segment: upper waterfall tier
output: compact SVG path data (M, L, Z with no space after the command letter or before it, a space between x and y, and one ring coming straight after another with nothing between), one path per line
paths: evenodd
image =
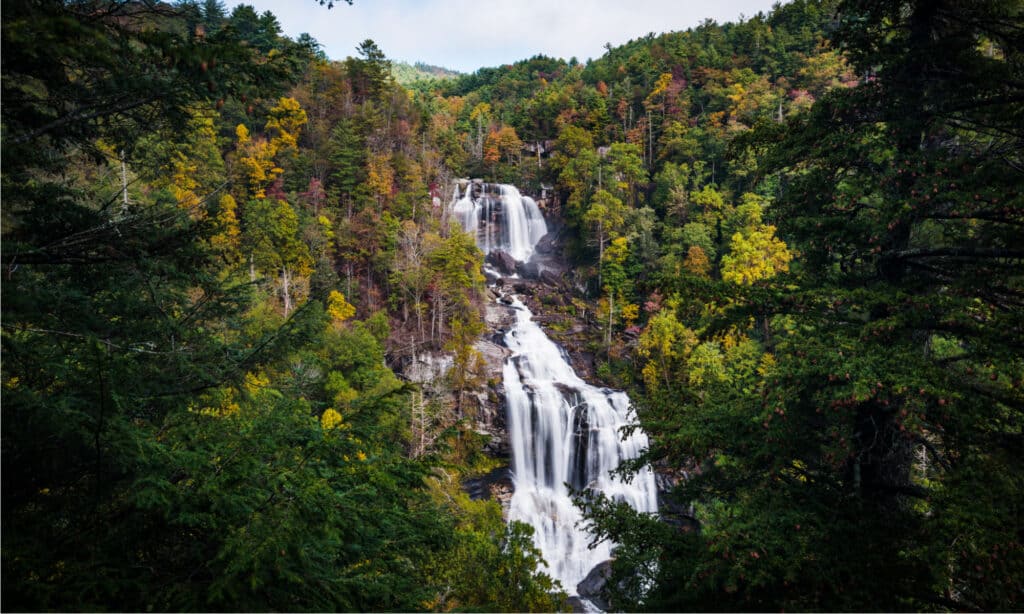
M579 525L582 516L571 500L570 489L594 489L617 501L624 501L640 512L654 513L658 510L654 473L646 466L628 483L610 474L624 460L636 458L648 445L647 437L640 429L623 438L622 429L630 420L630 402L625 392L592 386L581 379L570 366L563 352L532 319L532 312L516 298L513 302L517 317L515 325L504 338L513 355L505 363L504 372L515 489L508 518L529 523L535 530L535 542L549 566L548 573L560 581L569 594L575 593L577 584L598 564L611 558L611 544L603 542L593 549L587 548L592 536Z
M451 209L463 228L468 232L475 233L477 245L485 254L495 250L504 250L518 261L527 261L533 252L534 246L548 231L545 221L536 202L528 196L522 196L515 186L504 184L475 184L469 181L461 198L456 185Z

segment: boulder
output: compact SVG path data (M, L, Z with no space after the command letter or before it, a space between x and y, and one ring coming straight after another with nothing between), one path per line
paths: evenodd
M496 250L488 253L486 258L486 262L492 265L500 272L505 275L511 275L517 273L517 261L509 254L502 250Z
M540 278L541 271L539 265L532 263L517 262L515 265L515 272L519 274L523 279L532 280L536 280Z
M507 305L512 302L510 298L506 302L506 297L501 294L495 293L495 297L499 302L490 302L486 304L484 313L485 319L485 323L492 331L504 331L511 327L515 321L515 315L514 310L508 308Z
M552 271L548 270L545 270L540 273L540 281L549 286L556 287L561 287L562 283L561 277Z
M578 594L582 597L590 601L596 606L604 611L611 609L611 605L607 601L602 595L604 589L611 577L612 569L612 561L608 560L600 563L592 569L582 581L578 583L576 589Z
M518 282L513 285L514 292L521 295L530 296L534 295L534 289L531 284L522 282Z
M555 251L557 235L555 232L549 232L538 241L534 248L537 253L547 255Z

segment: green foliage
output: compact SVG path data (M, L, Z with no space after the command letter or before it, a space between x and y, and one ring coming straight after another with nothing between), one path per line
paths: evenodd
M436 585L446 587L434 602L427 604L431 610L458 611L465 610L502 612L513 611L530 612L561 611L566 607L565 593L559 590L558 583L545 574L534 571L544 565L539 551L532 543L532 527L518 522L506 525L501 516L500 506L490 501L470 501L464 493L459 493L455 500L459 520L451 550L445 552L431 565L432 580Z
M606 501L594 501L590 513L603 535L622 542L617 587L620 605L655 610L723 609L764 610L1013 609L1021 576L1019 414L1024 405L1019 384L1021 264L1016 238L1022 182L1017 157L994 153L992 134L1006 152L1021 150L1020 112L1011 75L1022 45L1007 25L1021 18L1019 3L849 2L839 3L837 46L799 73L834 85L781 123L761 121L754 133L733 140L730 191L701 187L688 196L702 224L731 239L720 259L722 281L673 280L691 292L672 314L697 332L699 341L673 382L653 359L667 316L655 311L642 338L647 388L638 400L640 420L653 442L644 460L690 473L669 496L676 512L667 519L694 531L674 532ZM721 129L743 119L750 94L762 86L750 73L725 74ZM789 4L768 19L797 23L821 6L810 2ZM871 77L858 84L844 81L845 61ZM749 34L765 35L759 18L745 25ZM765 182L746 184L752 167ZM970 500L981 493L999 493L999 499Z

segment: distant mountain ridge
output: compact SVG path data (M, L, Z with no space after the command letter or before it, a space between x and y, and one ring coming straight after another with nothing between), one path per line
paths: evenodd
M404 85L420 81L435 79L451 79L459 77L463 74L457 71L442 67L428 64L421 62L417 62L410 64L406 62L394 61L392 65L392 73L397 82Z

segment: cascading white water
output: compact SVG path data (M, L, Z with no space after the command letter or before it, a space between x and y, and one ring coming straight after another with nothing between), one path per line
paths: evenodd
M459 223L466 232L475 232L479 230L480 222L480 212L477 207L472 198L472 192L473 184L468 182L465 192L461 198L459 196L459 189L457 183L453 197L452 211ZM477 240L478 245L483 249L480 243L478 235Z
M530 249L532 250L539 240L548 233L548 228L544 218L536 201L528 196L520 196L528 222L528 231L530 239ZM515 194L519 194L518 189Z
M533 247L548 231L544 219L536 202L528 197L523 197L515 186L504 184L477 184L479 194L473 198L474 185L471 181L460 199L457 186L453 197L452 212L465 231L475 233L478 247L486 253L496 250L504 250L517 260L526 262L533 252Z
M652 471L646 467L627 483L609 474L625 460L636 458L647 445L647 436L638 429L623 440L621 430L630 420L630 403L626 393L590 386L575 373L562 351L532 319L532 313L520 300L513 300L517 321L504 338L512 354L503 367L515 491L510 504L509 519L525 522L535 528L534 540L548 565L547 572L561 583L566 592L575 593L577 584L598 564L611 558L612 544L605 542L592 549L588 548L591 537L579 523L583 517L569 497L570 489L592 488L615 500L626 502L640 512L657 512L656 486ZM535 200L522 196L515 186L469 183L461 197L456 186L450 209L465 230L475 234L478 247L486 253L500 248L519 261L528 261L536 244L549 230Z
M530 310L517 299L512 303L516 313L516 325L505 335L505 341L512 354L504 366L504 375L515 490L510 506L509 519L529 523L535 530L534 539L548 565L547 571L571 594L575 593L577 584L598 564L611 558L611 544L604 542L592 550L587 547L591 536L577 525L582 513L571 503L568 485L575 489L592 488L615 500L625 501L639 511L652 513L657 511L656 485L652 471L645 467L628 484L609 474L624 460L635 458L648 444L646 435L638 430L623 440L620 430L629 420L629 399L624 392L597 388L586 383L574 371L561 350L532 319Z

